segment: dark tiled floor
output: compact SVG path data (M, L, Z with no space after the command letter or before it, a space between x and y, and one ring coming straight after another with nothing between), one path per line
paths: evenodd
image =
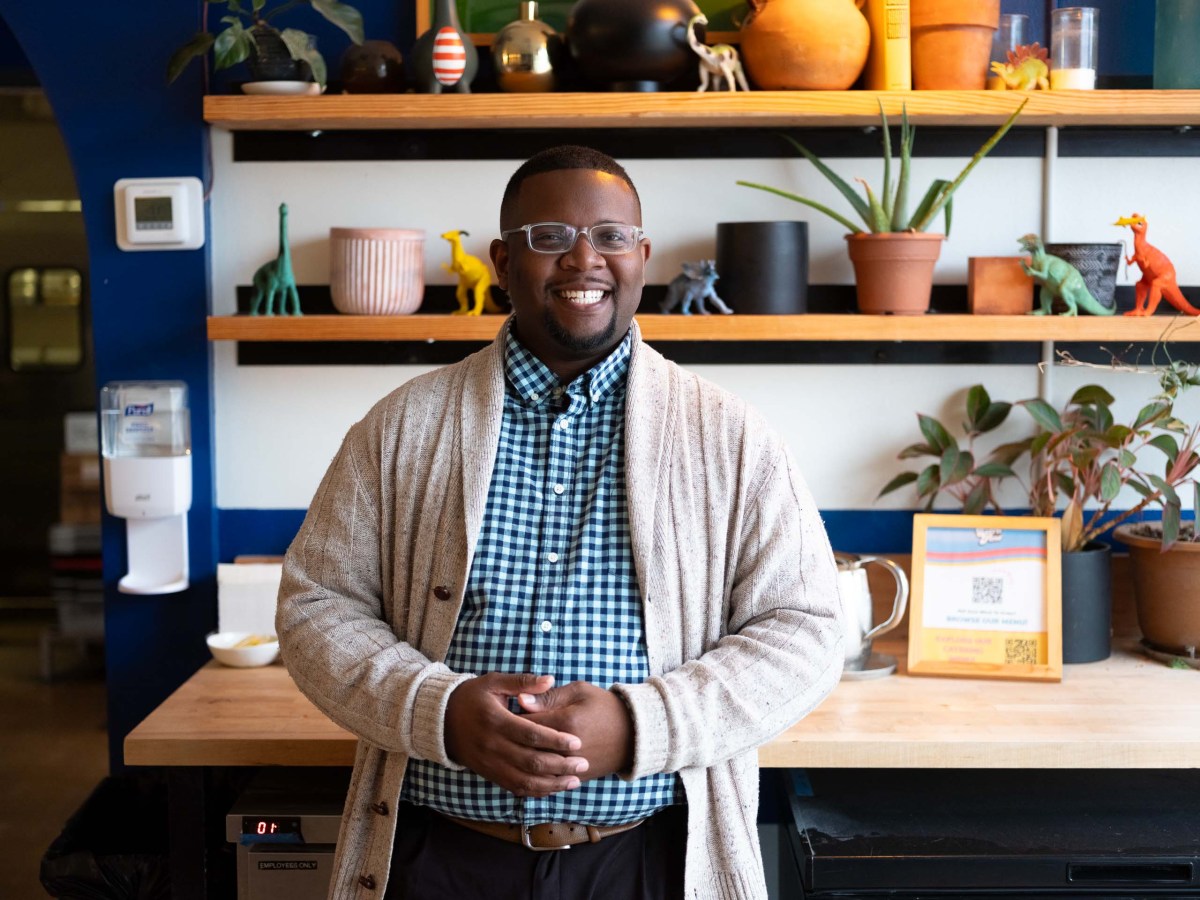
M46 897L38 879L39 862L47 846L59 833L67 818L79 807L95 785L107 774L104 671L97 655L82 656L74 646L66 645L56 651L55 679L48 683L40 678L38 640L41 630L53 622L52 614L0 611L0 845L4 862L0 867L0 898L23 900Z

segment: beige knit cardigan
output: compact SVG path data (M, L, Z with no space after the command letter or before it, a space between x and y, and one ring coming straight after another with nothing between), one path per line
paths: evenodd
M644 343L635 322L626 416L627 485L631 543L642 599L651 677L643 684L615 686L632 711L636 735L632 777L678 771L687 794L688 820L685 889L687 898L766 898L756 824L758 792L756 748L811 711L838 682L842 661L834 560L818 512L782 441L743 401L669 362ZM412 380L382 399L348 434L322 481L284 564L276 622L284 660L299 687L330 718L360 738L337 849L330 898L360 900L382 897L389 870L398 800L408 758L430 759L457 769L445 753L443 723L448 696L473 673L454 673L443 662L455 629L497 452L504 390L502 334L494 344L458 363Z

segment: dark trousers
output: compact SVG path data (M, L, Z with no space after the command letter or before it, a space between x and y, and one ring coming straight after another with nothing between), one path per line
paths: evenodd
M562 850L539 852L456 825L426 808L400 803L390 879L383 900L559 900L682 900L687 825L686 807L676 806L660 812L633 830Z

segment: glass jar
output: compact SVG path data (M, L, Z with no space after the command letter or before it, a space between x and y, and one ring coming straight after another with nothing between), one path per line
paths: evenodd
M1069 7L1051 10L1051 39L1050 52L1051 60L1050 85L1052 90L1073 89L1094 90L1098 65L1099 9L1090 7Z

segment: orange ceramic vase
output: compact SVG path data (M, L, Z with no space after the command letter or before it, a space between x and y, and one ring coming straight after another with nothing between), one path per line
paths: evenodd
M934 267L940 254L943 235L912 232L903 233L853 234L846 236L849 255L855 271L857 302L859 312L871 314L919 315L929 311Z
M757 88L765 90L843 90L852 87L864 67L869 49L870 33L866 18L860 10L863 0L750 0L751 13L741 28L741 56L747 74Z
M913 87L919 90L940 90L985 89L993 36L999 25L1000 0L911 0L910 16Z

